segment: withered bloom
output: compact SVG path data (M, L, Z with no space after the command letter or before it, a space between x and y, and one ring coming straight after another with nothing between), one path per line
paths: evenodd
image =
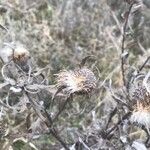
M26 62L30 56L30 55L29 51L22 46L20 45L21 46L16 46L16 48L14 50L13 55L12 55L15 62L20 63L18 62L26 63Z
M93 72L85 67L84 68L73 70L66 71L68 70L61 71L58 75L57 73L57 85L60 89L60 87L64 87L64 89L66 92L72 94L70 93L81 92L89 92L96 87L96 78Z
M30 61L28 61L30 57L30 54L28 50L21 45L17 45L14 50L13 53L12 57L13 57L14 62L20 66L23 71L28 72L29 70L28 62Z
M141 86L140 86L136 89L135 90L133 96L133 101L135 101L135 104L133 106L133 110L130 120L132 123L136 123L140 126L144 125L147 129L148 128L150 127L150 94L146 89L145 87Z
M29 52L23 45L19 43L14 43L16 44L6 44L4 48L0 49L0 56L4 63L8 63L12 60L19 66L20 66L21 69L27 72L28 72L29 68L28 63L30 61L28 61L30 57L30 53Z
M6 44L5 47L4 46L1 50L0 48L0 56L4 63L8 63L10 60L14 59L15 62L26 62L30 55L29 51L25 48L24 47L22 44L18 43L14 44Z

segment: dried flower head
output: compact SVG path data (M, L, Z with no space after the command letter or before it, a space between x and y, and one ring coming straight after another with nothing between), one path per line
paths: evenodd
M90 70L84 67L84 68L73 70L66 71L66 70L63 71L58 74L57 75L57 83L58 87L64 87L64 88L67 93L84 92L89 92L96 87L96 78L93 72Z
M11 59L15 59L14 60L16 63L21 62L27 63L26 62L28 59L30 55L29 51L25 48L24 47L22 44L18 43L15 44L6 44L4 48L0 49L0 56L4 62L4 63L8 63Z
M143 125L148 128L150 127L150 94L146 89L145 87L141 86L140 86L136 89L135 90L133 94L133 100L135 103L133 106L133 110L130 120L133 123L137 123L137 124L142 126Z
M23 45L19 45L15 47L17 48L14 49L13 57L14 61L19 62L24 62L28 59L30 55L29 51L22 46Z

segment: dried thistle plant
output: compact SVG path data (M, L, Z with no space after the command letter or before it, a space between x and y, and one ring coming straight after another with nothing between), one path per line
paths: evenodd
M12 43L12 44L5 43L5 46L1 49L0 50L0 56L4 63L11 63L9 62L13 60L15 64L17 64L23 71L28 72L29 70L29 61L28 61L30 58L30 53L21 43L17 42L16 43Z
M148 129L150 126L150 94L146 89L144 86L140 86L136 89L135 90L133 96L133 100L135 103L133 106L133 110L130 120L133 123L138 123L136 124L140 126L144 126Z
M85 67L84 67L80 69L71 70L67 71L67 70L62 71L58 74L57 75L57 84L58 88L64 87L64 89L67 93L72 94L72 93L87 92L91 92L96 86L96 78L93 72L89 69Z
M16 48L14 50L13 58L16 63L19 62L25 62L29 59L30 55L29 51L21 45L20 46L16 46Z
M55 1L53 0L38 2L40 0L32 1L25 0L24 3L20 0L12 2L8 0L3 0L0 3L0 9L2 21L1 23L9 27L9 30L3 28L12 35L14 41L18 40L28 46L30 51L35 54L35 58L40 66L50 65L50 68L56 72L64 65L68 66L68 63L74 64L87 55L93 55L97 57L96 63L91 65L101 71L100 80L105 79L102 86L98 86L97 91L98 95L92 94L89 101L75 101L70 105L74 106L69 110L56 107L63 101L65 91L70 94L86 92L89 93L96 87L96 79L92 71L83 66L79 69L61 71L57 76L57 84L58 88L64 88L62 93L58 96L60 99L52 109L45 108L43 103L46 96L48 101L51 101L51 97L47 93L46 88L50 86L46 80L53 82L49 76L43 77L43 69L39 71L36 67L33 69L29 62L30 53L21 49L23 46L12 45L6 45L3 51L6 56L4 59L5 64L2 68L2 79L5 83L0 84L0 97L0 103L4 108L4 113L1 118L4 123L4 117L9 117L13 123L8 122L8 127L12 128L10 132L14 131L16 134L25 132L26 136L21 134L14 137L14 142L7 139L7 145L17 143L20 136L25 138L24 143L35 142L36 133L42 135L43 132L47 134L52 134L57 140L53 141L50 137L44 138L44 145L41 139L35 143L38 149L62 149L62 145L66 149L89 149L93 150L102 149L133 149L131 141L126 138L122 141L120 136L133 134L131 131L124 129L131 126L125 123L128 118L124 116L126 112L130 111L129 105L132 106L131 117L133 117L133 122L138 122L145 121L144 114L140 121L138 118L143 110L148 114L149 110L148 105L149 93L145 94L148 89L137 87L132 104L127 98L127 94L124 88L120 94L121 85L115 84L115 78L116 68L120 68L119 59L121 46L122 44L122 74L125 80L125 87L129 78L125 76L128 72L128 65L133 65L135 68L137 64L141 65L137 53L142 52L140 57L143 61L143 53L149 56L146 52L149 47L149 26L146 11L141 13L144 10L149 10L143 6L142 1L145 7L145 1L139 0L126 0L127 4L120 0L116 1L108 0L109 1L89 0L86 1L78 0ZM111 113L110 105L108 105L110 97L106 101L104 97L109 95L104 88L109 88L106 81L112 78L112 90L117 91L112 95L114 100L117 100L118 104L115 109L118 110ZM134 141L134 149L144 149L139 143ZM61 112L65 114L62 118L55 122ZM145 69L145 63L141 67L138 72ZM30 130L32 138L28 138L28 130ZM132 9L128 9L133 2L135 3ZM102 136L99 130L106 130ZM63 144L59 135L65 140ZM62 144L57 147L58 140ZM122 29L122 23L125 23L124 29ZM7 36L4 41L10 41ZM123 44L120 43L123 35ZM68 132L73 138L68 137ZM109 2L113 8L109 8ZM54 94L56 89L50 93ZM110 133L107 137L104 134ZM112 105L116 102L112 100ZM58 109L58 114L54 115ZM132 116L136 114L136 119ZM24 127L27 123L27 129ZM45 143L48 138L48 144ZM119 123L116 125L117 119ZM53 128L56 124L57 128ZM20 147L26 149L31 148ZM89 126L92 127L88 130ZM2 37L0 43L2 43ZM65 123L64 125L62 119Z
M21 62L27 60L30 56L30 54L28 50L20 43L17 42L12 44L5 43L5 45L0 51L0 56L2 59L4 63L8 63L10 60L14 59L14 60L16 63L20 61Z

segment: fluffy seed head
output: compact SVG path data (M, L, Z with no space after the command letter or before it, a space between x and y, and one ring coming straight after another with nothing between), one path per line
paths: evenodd
M133 110L130 120L133 123L137 123L139 125L143 125L148 128L150 127L150 95L148 91L142 86L138 87L140 88L135 89L135 92L133 94L133 101L135 101L135 104L133 106Z
M66 92L68 93L83 92L89 92L96 87L96 78L93 72L90 70L84 67L85 68L79 69L66 71L66 70L63 71L58 74L57 75L57 86L60 87L64 87Z
M137 102L136 106L131 116L130 120L132 123L136 123L140 126L143 125L148 128L150 127L150 106L146 106L146 107L141 104L143 103Z

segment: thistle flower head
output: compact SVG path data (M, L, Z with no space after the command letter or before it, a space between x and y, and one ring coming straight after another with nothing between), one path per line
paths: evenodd
M5 63L7 63L13 58L15 62L26 62L28 59L30 55L29 51L26 49L25 49L23 45L19 43L15 43L17 44L6 44L4 48L0 49L0 56L4 62Z
M132 97L133 97L134 104L133 106L133 110L130 120L133 123L137 123L139 125L143 125L148 128L150 127L150 94L146 89L145 87L141 86L140 86L136 89L135 90Z
M19 45L15 47L17 48L14 49L14 52L13 57L16 62L21 61L22 62L26 61L29 57L30 55L29 51L22 46L23 45Z
M96 87L96 78L93 72L90 70L84 67L84 68L73 70L66 71L66 70L63 71L58 74L57 75L57 86L60 87L64 87L66 92L68 93L83 92L89 92Z

